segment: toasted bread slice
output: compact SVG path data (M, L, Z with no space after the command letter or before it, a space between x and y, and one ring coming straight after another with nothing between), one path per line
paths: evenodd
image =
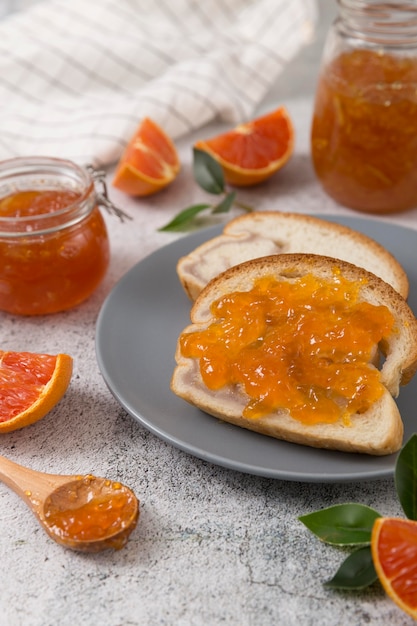
M391 286L373 274L350 263L319 255L297 254L281 254L256 259L234 266L211 281L202 291L191 309L191 324L182 331L187 334L206 329L213 320L211 305L225 295L241 291L250 291L258 278L270 276L279 281L293 282L299 277L312 274L324 281L332 281L336 271L349 281L355 281L359 286L358 301L388 308L395 320L395 331L383 339L382 350L385 356L380 373L380 379L385 388L383 395L365 412L351 415L348 421L341 419L335 423L305 424L291 416L291 406L256 418L243 416L243 411L250 399L240 384L226 385L215 391L209 389L204 383L200 373L198 359L183 357L179 340L176 355L177 365L172 376L171 389L175 394L208 413L233 424L280 439L315 447L379 455L389 454L398 450L402 446L403 424L394 397L398 396L400 384L406 384L417 370L417 322L413 313L402 296Z
M276 212L271 211L250 213L231 220L225 227L222 234L206 242L187 255L181 258L177 265L177 271L181 284L191 300L195 300L202 289L210 280L228 268L250 259L279 253L308 253L329 256L341 259L362 267L375 274L391 285L406 299L409 291L409 282L405 271L395 257L376 241L346 226L315 217L300 214Z

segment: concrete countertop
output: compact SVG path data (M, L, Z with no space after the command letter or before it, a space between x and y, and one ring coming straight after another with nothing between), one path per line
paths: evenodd
M106 215L112 250L111 266L103 283L88 301L72 311L47 317L23 318L0 313L1 349L70 353L74 359L74 373L69 390L58 406L38 424L1 437L0 453L23 465L54 473L91 473L116 479L132 487L141 501L141 519L124 550L89 556L70 552L51 542L30 512L12 491L0 485L0 557L1 561L0 626L150 626L160 624L184 626L265 626L278 625L362 626L366 624L402 626L414 623L389 600L377 584L363 593L339 593L322 587L343 560L344 552L318 542L297 519L299 515L337 503L353 501L370 505L385 515L401 515L392 479L368 482L328 484L281 481L242 473L216 466L187 454L156 437L126 413L108 390L99 370L95 353L95 326L103 301L124 273L152 252L181 236L156 231L181 208L206 197L191 179L191 136L177 144L183 164L182 173L170 188L147 200L133 201L111 189L111 197L135 218L126 225ZM328 0L321 1L322 18L317 39L284 72L263 108L286 103L294 120L297 133L296 153L284 171L257 189L239 192L241 200L251 202L259 208L346 215L352 214L326 197L315 179L309 159L309 128L314 87L325 32L335 10ZM388 220L417 229L417 210Z

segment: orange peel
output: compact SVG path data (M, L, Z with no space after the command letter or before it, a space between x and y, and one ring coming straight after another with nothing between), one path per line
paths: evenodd
M69 385L72 374L73 362L72 357L66 354L51 355L26 352L0 351L0 433L6 433L23 428L40 420L58 403L65 393Z
M198 141L194 146L210 154L223 168L225 179L229 184L237 186L251 186L259 183L267 179L284 166L293 154L295 134L292 121L286 108L282 106L275 110L246 123L238 125L232 130L208 139Z
M374 523L371 540L371 547L374 566L383 587L390 598L404 611L416 619L417 615L417 522L412 520L397 518L378 518Z
M176 177L180 169L180 162L176 148L170 137L150 118L144 118L129 142L117 166L112 183L114 187L129 195L136 196L146 196L156 193L170 184Z

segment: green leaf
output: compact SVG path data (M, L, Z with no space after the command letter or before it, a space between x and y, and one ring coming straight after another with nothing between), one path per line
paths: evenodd
M378 578L377 574L375 570L372 558L371 549L368 545L356 550L351 554L347 558L342 564L332 579L323 584L324 586L336 589L360 590L374 583Z
M209 154L206 152L197 148L193 148L193 167L194 177L197 183L206 191L212 194L218 195L224 192L225 188L224 176L222 168L218 162Z
M218 204L214 207L212 212L215 214L218 213L224 213L228 212L231 207L234 203L236 196L236 192L234 191L226 195L224 199Z
M234 201L235 206L244 210L248 212L252 212L254 210L252 206L248 205L237 200Z
M408 441L403 447L398 456L395 469L395 484L398 497L403 510L408 519L417 520L417 434L413 434Z
M324 542L336 545L361 545L370 543L372 527L376 518L380 517L379 513L367 506L354 503L335 505L319 511L299 517L299 520L312 532Z
M196 205L193 205L183 210L178 214L168 223L164 226L157 229L160 231L174 231L181 230L184 226L188 226L195 216L204 210L212 206L209 204L200 204Z

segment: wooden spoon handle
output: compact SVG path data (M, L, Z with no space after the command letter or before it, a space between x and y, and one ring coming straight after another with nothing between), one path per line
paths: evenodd
M36 507L37 503L44 500L53 491L58 487L66 483L72 478L77 478L72 476L57 475L49 474L33 470L15 463L0 455L0 480L26 501L28 505L32 508Z

